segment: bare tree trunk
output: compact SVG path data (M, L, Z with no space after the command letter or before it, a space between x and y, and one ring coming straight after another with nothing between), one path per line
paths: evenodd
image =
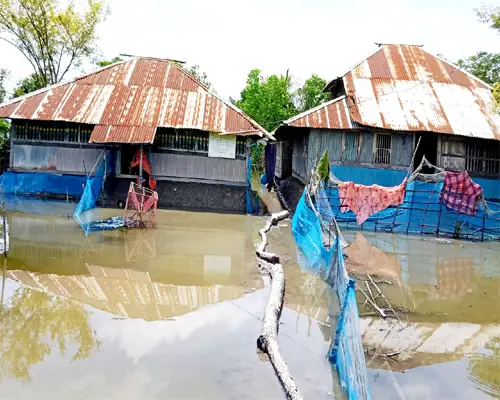
M265 312L260 336L257 340L257 345L260 350L268 354L271 363L286 395L287 399L296 400L302 400L302 397L295 382L290 373L286 363L280 352L278 340L278 328L284 300L285 290L285 280L283 268L280 262L277 254L265 252L268 243L267 234L273 225L277 225L279 221L286 219L289 215L288 210L272 215L264 228L260 231L261 241L256 250L257 260L260 267L270 275L271 279L271 291Z

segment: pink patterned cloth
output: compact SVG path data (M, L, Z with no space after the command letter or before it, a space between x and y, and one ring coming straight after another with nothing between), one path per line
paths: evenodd
M440 201L450 208L464 214L472 215L476 215L477 211L477 200L481 197L483 193L480 185L472 181L467 171L458 172L453 172L445 171L443 187L440 196Z
M400 185L393 187L385 187L377 185L366 186L349 182L343 182L339 183L339 194L342 213L350 210L356 214L356 218L358 225L364 223L370 216L391 206L395 206L400 204L404 201L406 182L406 178Z

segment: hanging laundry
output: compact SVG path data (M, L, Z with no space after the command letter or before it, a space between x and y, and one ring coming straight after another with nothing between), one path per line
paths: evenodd
M155 190L156 186L156 180L153 175L151 166L144 151L142 151L142 165L143 171L147 172L149 174L149 178L148 182L150 190ZM137 152L131 165L132 169L134 167L140 166L141 153L141 149L140 148ZM142 185L142 182L138 182L138 184Z
M443 186L440 196L440 201L446 205L447 207L462 213L470 215L476 215L477 211L477 202L481 197L483 193L482 189L480 185L472 181L467 171L457 172L453 172L445 171Z
M393 187L385 187L377 185L366 186L349 182L340 182L338 188L342 214L350 210L355 214L358 225L364 223L370 216L391 206L395 206L401 204L404 200L407 178L400 185Z

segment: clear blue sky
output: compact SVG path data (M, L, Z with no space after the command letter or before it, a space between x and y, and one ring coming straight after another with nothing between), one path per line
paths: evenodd
M266 74L290 72L299 84L314 72L327 79L334 79L355 63L375 50L374 42L422 44L427 51L444 55L447 59L454 60L482 50L500 53L500 35L478 22L474 10L482 4L480 0L461 1L441 0L390 0L384 1L362 0L182 0L111 0L111 14L100 28L100 47L105 57L110 58L121 53L181 59L191 64L199 64L208 75L218 93L225 97L238 97L250 68L260 68ZM12 72L11 80L15 81L30 72L30 66L17 52L0 42L0 68L9 68Z

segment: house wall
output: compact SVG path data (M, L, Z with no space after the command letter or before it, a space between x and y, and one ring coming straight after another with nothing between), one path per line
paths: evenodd
M223 158L212 158L205 155L198 155L179 153L157 152L151 152L151 161L153 172L157 178L167 177L172 178L194 179L212 181L238 183L245 184L247 180L247 162L246 158L227 159Z
M481 185L485 198L493 200L500 200L500 141L491 140L464 138L456 136L448 137L441 134L438 139L438 166L453 171L460 171L467 170L475 182ZM474 167L470 161L470 155L475 153L468 148L468 144L473 146L478 144L483 148L487 149L490 157L497 160L496 169L493 161L490 161L487 170L482 172L474 171Z
M17 143L14 141L11 151L12 152L11 159L11 168L22 170L34 170L57 171L78 174L83 174L85 170L90 171L94 166L102 152L102 148L94 147L66 147L43 144L29 144Z
M386 186L393 186L399 184L404 178L410 165L413 152L413 136L402 133L393 133L391 139L391 164L375 164L374 147L376 132L366 131L359 132L359 141L357 149L348 149L345 145L345 131L337 130L311 129L304 132L302 136L296 135L293 140L293 175L301 181L305 183L319 153L320 156L327 149L334 174L341 180L351 180L357 183L366 184L378 184ZM346 156L355 157L357 161L345 161ZM350 151L349 156L344 152ZM305 146L305 156L303 155Z

